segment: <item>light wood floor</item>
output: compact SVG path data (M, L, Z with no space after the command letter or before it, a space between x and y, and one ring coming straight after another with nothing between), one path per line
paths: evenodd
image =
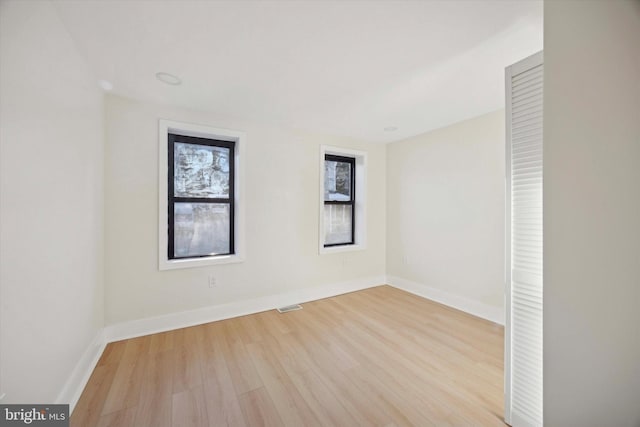
M366 290L305 304L303 310L282 314L272 311L108 344L71 417L71 426L132 426L136 427L191 426L407 426L503 426L503 328L494 324L387 286Z

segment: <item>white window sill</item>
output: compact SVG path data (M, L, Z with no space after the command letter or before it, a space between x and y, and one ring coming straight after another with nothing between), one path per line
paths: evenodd
M321 255L326 254L338 253L358 251L366 249L366 246L361 244L356 244L352 245L335 246L327 247L321 247L319 252Z
M190 259L166 260L161 260L159 267L159 270L169 270L189 268L226 264L237 263L244 262L243 258L238 255L225 255L221 256L215 256Z

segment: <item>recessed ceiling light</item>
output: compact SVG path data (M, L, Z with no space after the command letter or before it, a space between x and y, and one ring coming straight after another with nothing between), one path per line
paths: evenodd
M113 84L106 80L100 80L99 79L98 84L104 91L111 91L113 88Z
M171 85L180 85L183 81L178 77L169 73L163 72L159 72L155 74L156 78L162 82Z
M384 131L387 132L392 132L397 130L399 128L396 126L388 126L384 128Z

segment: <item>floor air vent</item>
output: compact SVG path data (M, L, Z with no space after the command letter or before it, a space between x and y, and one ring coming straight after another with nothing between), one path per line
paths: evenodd
M284 313L292 311L300 310L303 308L302 306L298 304L293 304L295 305L284 306L286 307L277 308L277 311L280 313Z

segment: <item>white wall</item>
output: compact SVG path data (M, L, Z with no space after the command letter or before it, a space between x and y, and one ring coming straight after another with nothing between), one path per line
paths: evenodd
M85 64L49 2L23 2L3 1L0 5L0 142L0 281L1 303L0 351L1 391L7 394L3 402L54 402L98 329L103 326L103 285L102 256L103 234L103 123L102 95Z
M387 145L387 269L391 283L404 285L423 292L427 296L451 304L497 321L503 321L504 267L504 149L505 140L504 109L393 144Z
M640 426L640 1L578 2L546 1L545 5L544 200L544 415L546 426Z
M190 111L139 102L115 96L106 96L107 127L105 223L106 321L110 324L189 310L370 277L383 277L385 273L385 147L369 145L350 140L311 134ZM246 261L242 263L169 271L158 271L158 122L161 118L247 132L245 168L246 208ZM323 255L318 255L319 147L322 143L368 151L368 188L367 249L363 251ZM207 278L210 274L216 276L217 286L210 290Z

